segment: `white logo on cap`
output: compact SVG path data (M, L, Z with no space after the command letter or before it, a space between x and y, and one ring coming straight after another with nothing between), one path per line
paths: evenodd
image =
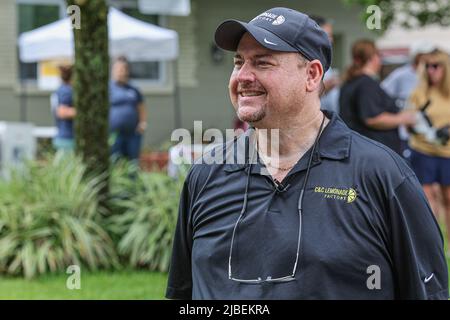
M278 44L268 41L265 37L264 40L264 42L268 44L277 46Z
M271 23L274 25L280 25L285 22L285 17L281 15L280 15Z

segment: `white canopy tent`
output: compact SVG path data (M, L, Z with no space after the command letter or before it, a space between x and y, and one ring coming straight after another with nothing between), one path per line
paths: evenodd
M144 22L129 16L114 8L110 8L108 16L108 30L110 42L110 55L113 56L125 55L130 61L156 61L173 60L177 58L178 54L178 36L177 32ZM19 37L18 41L19 47L19 56L22 62L34 62L73 57L73 32L70 17L63 19L28 32L22 33Z

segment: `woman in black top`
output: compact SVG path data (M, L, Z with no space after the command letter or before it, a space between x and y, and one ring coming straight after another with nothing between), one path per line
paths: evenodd
M413 125L415 121L414 113L408 111L404 112L399 112L394 100L387 95L380 86L378 81L377 76L381 68L381 59L377 49L373 41L369 40L358 40L352 47L352 64L347 71L342 88L341 88L339 101L340 107L340 115L349 127L354 130L367 137L382 143L400 154L400 139L398 133L398 127L401 125Z

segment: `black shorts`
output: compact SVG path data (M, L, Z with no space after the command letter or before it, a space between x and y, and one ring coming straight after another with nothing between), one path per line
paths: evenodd
M412 167L422 185L427 184L437 183L444 186L450 186L450 158L447 158L427 155L411 149L411 155L410 159Z

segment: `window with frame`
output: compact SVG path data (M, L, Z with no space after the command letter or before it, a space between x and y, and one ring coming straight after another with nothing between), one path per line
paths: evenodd
M56 21L60 19L61 6L57 4L37 3L29 1L27 2L18 2L17 5L18 25L17 29L19 34L23 33ZM37 63L24 63L19 60L18 66L19 68L19 76L21 81L36 81L37 77Z

